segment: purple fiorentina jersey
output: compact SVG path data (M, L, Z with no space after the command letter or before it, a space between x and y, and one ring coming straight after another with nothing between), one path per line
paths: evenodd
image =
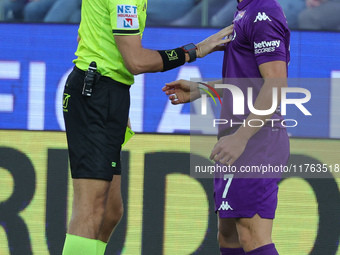
M253 104L263 84L263 80L259 70L259 65L267 62L276 61L284 61L288 64L290 60L290 55L289 51L290 43L290 32L288 28L286 19L281 7L276 0L244 0L238 5L234 20L234 32L232 36L232 41L226 45L223 66L223 78L226 78L226 82L237 86L242 90L245 97L244 104L244 115L233 115L233 98L229 89L224 89L223 96L223 105L220 118L228 120L228 124L224 125L219 125L219 135L221 136L225 131L231 127L230 120L234 123L237 122L241 123L246 119L250 112L247 105L247 87L253 87ZM281 122L283 119L279 111L276 111L271 119L279 119L280 121L271 121L267 122L266 126L271 126L282 127ZM245 79L233 79L235 78L247 78Z

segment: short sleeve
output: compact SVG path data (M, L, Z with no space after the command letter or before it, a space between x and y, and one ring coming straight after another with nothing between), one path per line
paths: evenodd
M110 16L112 31L114 35L131 35L140 34L140 30L138 12L137 8L138 4L136 0L108 0Z
M276 61L280 60L286 62L287 60L286 42L285 37L286 39L287 24L286 19L281 9L272 9L265 11L257 12L258 15L250 17L248 32L250 43L258 66L264 63L272 61Z

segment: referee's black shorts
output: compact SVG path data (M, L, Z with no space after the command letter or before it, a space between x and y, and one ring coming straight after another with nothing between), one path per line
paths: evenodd
M75 67L69 76L66 83L64 91L63 107L67 138L72 178L80 178L101 179L111 181L114 175L121 175L121 162L120 158L121 146L124 141L129 112L130 102L129 86L118 82L108 77L102 76L97 83L94 83L92 97L83 96L82 91L84 82L85 72Z

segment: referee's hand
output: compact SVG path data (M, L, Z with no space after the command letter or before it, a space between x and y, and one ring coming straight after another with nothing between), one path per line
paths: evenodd
M232 40L228 37L233 33L233 29L234 25L231 25L221 30L217 33L212 35L196 45L197 47L197 56L198 58L202 58L207 55L215 51L220 51L225 49L225 44L231 41Z

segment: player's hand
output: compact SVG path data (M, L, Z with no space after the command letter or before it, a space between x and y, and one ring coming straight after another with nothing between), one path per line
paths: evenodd
M130 118L128 118L127 127L131 129L131 125Z
M234 25L231 25L221 30L217 33L212 35L196 45L197 47L197 58L202 58L207 55L215 51L220 51L225 49L225 44L231 41L232 40L228 37L233 33L233 29Z
M168 83L166 83L166 86L162 88L163 92L168 96L170 101L171 99L171 103L175 105L180 104L187 103L195 100L200 97L200 94L197 83L185 80L179 80Z
M222 137L219 140L215 145L210 156L210 159L216 161L214 162L218 162L218 161L222 164L232 165L241 155L244 151L248 141L247 139L240 137L236 133L234 134Z

